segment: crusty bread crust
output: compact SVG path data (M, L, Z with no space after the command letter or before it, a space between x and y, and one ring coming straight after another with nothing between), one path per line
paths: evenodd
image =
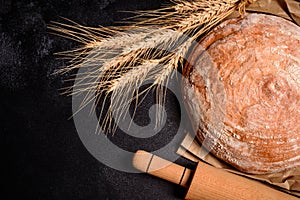
M186 107L190 115L191 120L200 142L205 142L205 146L215 155L243 172L257 174L273 173L300 166L300 27L282 18L263 14L249 14L242 19L231 19L222 23L209 33L200 43L201 48L195 47L190 55L190 59L183 71L182 89ZM206 49L204 53L202 48Z

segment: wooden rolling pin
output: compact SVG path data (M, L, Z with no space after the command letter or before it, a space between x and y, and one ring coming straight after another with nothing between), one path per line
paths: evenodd
M195 171L189 169L166 160L145 151L140 150L134 155L133 164L136 169L180 185L188 188L188 190L185 199L222 200L252 200L256 199L261 200L296 200L297 198L269 187L263 184L253 180L227 172L221 169L216 168L202 162L199 162Z

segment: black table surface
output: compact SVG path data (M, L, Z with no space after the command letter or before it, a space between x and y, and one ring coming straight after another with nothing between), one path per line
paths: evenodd
M80 140L72 118L72 97L60 94L60 89L73 83L64 82L71 74L53 75L54 70L66 65L66 61L58 59L54 53L75 48L80 45L75 42L49 33L48 25L52 21L65 22L62 18L70 19L80 24L93 27L114 25L117 21L132 15L128 13L117 12L123 10L143 10L159 8L166 1L158 0L27 0L22 1L2 0L0 4L0 100L1 126L0 130L4 147L5 166L3 184L5 192L9 195L10 199L19 196L23 199L89 199L182 199L186 191L177 186L159 179L144 174L128 173L116 170L100 162L90 154ZM133 152L139 149L152 150L158 149L172 139L177 129L180 118L178 106L171 95L167 99L168 115L167 124L157 136L146 139L127 137L120 131L109 137L119 147ZM143 113L143 105L146 110L147 105L154 101L155 97L149 94L137 115L136 119L142 123L148 120L148 116ZM177 161L182 164L192 164L181 158Z

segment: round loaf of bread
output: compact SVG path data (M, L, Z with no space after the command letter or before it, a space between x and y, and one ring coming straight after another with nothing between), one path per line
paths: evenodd
M273 173L300 166L300 27L282 18L263 14L248 14L242 19L230 19L220 24L214 29L191 51L188 61L183 70L182 90L185 104L195 131L200 142L217 157L246 173L259 174Z

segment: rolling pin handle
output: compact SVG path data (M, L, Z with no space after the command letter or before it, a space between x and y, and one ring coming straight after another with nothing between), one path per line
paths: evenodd
M176 164L161 158L150 153L145 151L140 150L139 149L134 156L133 160L133 164L135 168L141 171L155 176L169 181L173 183L178 184L184 187L188 187L190 180L190 179L192 172L191 170L185 167Z

